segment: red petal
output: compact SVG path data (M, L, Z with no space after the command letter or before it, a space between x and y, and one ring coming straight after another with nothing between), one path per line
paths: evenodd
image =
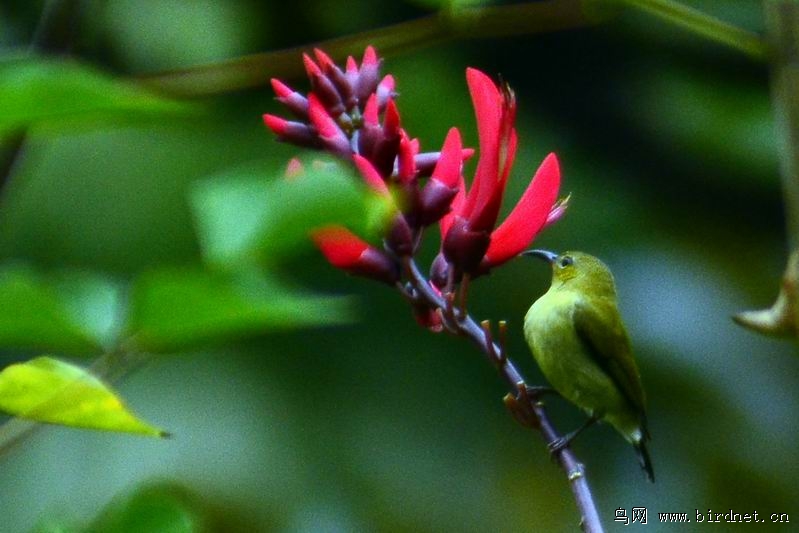
M472 185L468 195L464 210L466 216L470 215L478 205L483 205L497 185L499 170L500 131L502 114L502 104L503 100L497 87L490 77L478 70L471 68L467 68L466 75L471 97L475 111L478 131L480 156Z
M533 179L512 211L506 219L491 235L491 242L486 253L486 260L489 268L500 264L516 256L527 247L541 230L546 222L549 214L556 201L560 184L560 171L557 157L552 153L547 156L538 169Z
M371 163L364 157L358 154L353 154L353 161L367 184L370 187L380 194L389 195L389 191L385 182L379 173Z
M460 131L454 127L449 130L439 157L431 178L437 180L449 188L454 188L457 186L459 177L461 177L462 159L461 151L462 149Z
M316 245L331 264L336 267L345 269L353 267L357 265L363 253L369 248L370 245L345 228L340 226L328 226L313 231L311 237Z

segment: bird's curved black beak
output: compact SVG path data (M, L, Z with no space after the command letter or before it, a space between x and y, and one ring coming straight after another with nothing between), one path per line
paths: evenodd
M546 261L551 264L555 262L555 261L559 254L546 250L540 249L532 249L523 252L519 255L537 257Z

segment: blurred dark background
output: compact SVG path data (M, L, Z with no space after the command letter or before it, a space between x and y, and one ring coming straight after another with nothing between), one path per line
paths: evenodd
M792 343L756 336L732 324L731 313L772 303L786 256L775 133L766 66L642 14L624 13L602 26L526 37L450 43L385 58L383 71L395 74L404 126L429 150L439 147L449 126L458 125L474 147L476 134L463 72L468 65L502 77L515 88L519 104L520 147L508 192L510 206L547 152L556 151L564 169L563 193L573 194L567 217L538 237L537 247L585 250L606 259L616 274L621 303L648 393L656 485L647 484L628 445L606 426L591 429L573 447L585 464L607 529L625 529L612 519L616 508L648 507L650 531L676 531L678 526L657 524L656 512L729 512L787 513L798 522L799 359ZM358 295L361 319L357 324L268 335L205 352L162 357L118 384L123 396L138 413L175 434L169 441L48 427L0 460L0 514L4 532L89 523L112 501L153 482L187 492L196 512L235 531L575 531L578 518L564 475L549 458L540 437L516 424L499 401L506 391L494 371L467 341L421 331L396 293L332 269L312 250L280 265L284 274L321 292ZM276 142L260 121L263 112L281 113L267 87L202 100L200 117L82 124L66 129L32 129L20 164L3 193L0 206L0 255L44 265L92 268L123 279L154 265L196 263L201 259L186 196L192 182L239 164L266 160L278 172L297 149ZM431 2L180 0L85 1L72 54L120 77L203 63L335 37L420 16L430 11ZM523 313L548 284L548 270L535 262L514 261L471 286L470 309L476 317L510 321L509 352L532 382L543 381L520 335ZM28 46L44 2L5 1L0 6L0 42L10 53ZM759 1L685 2L755 32L764 30ZM574 408L552 399L551 415L564 432L583 421ZM791 531L791 524L736 524L726 528ZM424 257L431 258L438 246L432 231Z

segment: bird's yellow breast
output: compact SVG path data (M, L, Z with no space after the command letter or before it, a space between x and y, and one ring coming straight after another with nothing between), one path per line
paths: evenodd
M605 413L617 410L624 401L616 386L604 370L600 368L576 330L574 325L573 314L576 307L580 302L581 296L575 291L551 289L532 305L525 317L524 328L525 337L542 372L551 385L565 398L583 409L591 415L602 417Z

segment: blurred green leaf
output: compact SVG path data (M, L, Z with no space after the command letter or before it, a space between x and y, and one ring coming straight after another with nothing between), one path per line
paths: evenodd
M205 519L199 502L183 488L172 484L162 483L141 488L124 500L112 502L91 526L84 531L88 533L190 533L208 531L207 519Z
M361 183L361 179L340 164L306 165L306 170L301 176L267 181L255 172L246 170L234 171L199 183L192 192L191 198L201 244L206 260L216 265L239 264L242 260L273 261L297 250L310 246L309 234L312 229L334 223L343 224L366 238L376 235L386 217L385 201L368 191Z
M96 354L113 345L119 324L119 288L108 279L91 273L79 271L65 271L44 275L22 266L8 265L0 270L0 347L43 349L78 354Z
M171 101L132 84L119 81L88 66L72 61L32 58L0 60L0 133L32 125L53 125L74 124L76 119L114 118L128 120L146 115L157 116L165 114L186 113L190 108L187 104Z
M777 149L774 140L774 119L768 95L761 86L729 83L728 79L719 81L706 73L677 69L671 70L643 71L646 79L630 84L637 92L631 93L630 106L637 111L630 116L660 144L666 146L681 158L687 156L693 159L708 160L732 172L725 176L725 185L754 187L772 184L777 171ZM735 177L743 182L736 184L729 181Z
M73 427L133 433L159 437L166 435L163 431L144 422L133 415L110 388L83 368L48 357L38 357L27 362L8 365L0 374L0 410L12 415L31 420Z
M185 269L166 269L143 274L135 283L132 295L129 329L137 346L146 351L173 351L272 330L348 322L354 319L348 299L303 294L255 274L231 274Z

